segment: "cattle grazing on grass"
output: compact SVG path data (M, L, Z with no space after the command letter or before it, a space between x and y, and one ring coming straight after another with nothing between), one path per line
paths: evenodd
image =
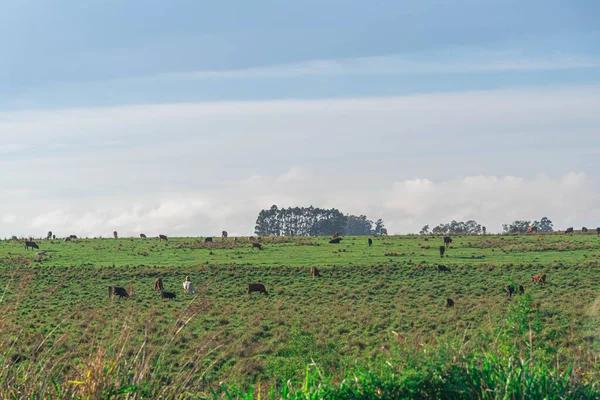
M515 290L513 286L509 284L510 285L507 285L505 289L507 297L512 297L513 294L515 294Z
M174 299L176 299L176 294L172 292L169 292L161 291L161 295L164 302L165 299L169 300Z
M443 272L447 272L451 273L451 271L447 266L443 265L438 265L437 268L438 273Z
M372 246L373 242L371 238L368 238L368 245L369 247Z
M254 292L265 293L263 294L268 295L268 293L264 285L262 284L249 284L248 291L248 295L249 295Z
M31 241L26 241L25 243L25 247L26 251L30 247L31 247L33 251L34 247L35 249L39 249L39 247L35 242Z
M339 244L342 239L341 237L336 237L332 239L328 242L331 244Z
M600 227L596 228L596 231L599 236L600 234Z
M525 290L525 289L523 285L519 285L518 293L521 295L524 294Z
M255 243L257 242L253 243L252 244L252 248L254 249L256 248L260 250L263 250L263 248L261 243Z
M52 238L53 240L57 238L56 237L53 233Z
M109 298L111 298L115 296L119 296L119 298L127 298L130 296L129 295L125 289L121 287L113 286L109 286L108 289L109 294Z
M546 283L546 274L534 274L531 280L534 284L541 283L543 287Z
M485 235L486 235L486 227L484 226L482 226L482 234Z
M227 231L222 231L222 239L225 240L228 238L228 234Z
M538 232L537 231L537 226L529 226L527 229L527 233L529 234Z
M573 234L574 232L574 228L572 227L570 227L566 229L565 234Z
M445 246L441 246L439 247L440 257L444 257L445 250L446 250Z
M70 235L70 238L73 239L77 239L77 236L75 235Z
M205 238L204 242L207 243L213 243L213 239L212 237L208 237L206 238Z
M587 233L588 232L588 228L584 227L582 227L582 231L583 233Z
M454 307L454 301L452 299L448 298L446 300L446 308L450 308Z
M380 233L382 235L387 236L388 234L388 232L386 228L381 228Z
M447 235L445 238L444 236L444 243L445 247L448 247L452 242L452 238L448 237Z
M118 235L117 231L114 231L113 233L114 239L118 239Z
M70 236L69 237L65 237L64 240L64 242L67 242L72 240Z
M168 241L167 236L162 234L159 234L159 241L166 240L164 241Z
M157 277L154 283L154 290L160 292L162 292L164 289L164 287L162 279L159 277Z
M310 271L312 278L319 277L321 276L319 271L316 267L312 266L310 269Z
M47 235L46 239L49 240L51 239L53 235L52 232L53 231L49 231L47 234Z
M147 238L147 236L145 234L141 233L140 236L140 238Z
M186 280L183 283L184 293L187 294L192 294L196 293L193 283L191 281L189 276L186 276Z

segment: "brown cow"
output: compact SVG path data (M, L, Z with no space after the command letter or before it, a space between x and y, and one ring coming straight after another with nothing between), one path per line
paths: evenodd
M310 269L310 271L312 278L319 277L321 276L319 271L316 267L312 266Z
M540 305L540 302L538 301L534 301L531 306L531 308L535 309L539 309Z
M546 282L546 274L536 274L532 277L531 281L535 283L534 284L541 282L542 286L545 286Z
M259 250L263 250L262 244L260 243L255 243L257 242L253 243L252 244L252 248L255 249L253 248L258 248Z
M162 279L159 277L157 277L154 283L154 290L157 291L162 292L164 289L164 287Z
M268 293L266 290L265 286L262 284L249 284L248 292L248 296L249 295L254 292L265 293L263 294L268 295Z
M452 299L448 298L447 297L446 304L446 308L450 308L454 306L454 301Z

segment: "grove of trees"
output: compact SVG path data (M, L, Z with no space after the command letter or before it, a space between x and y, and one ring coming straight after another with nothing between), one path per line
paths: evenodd
M374 222L363 215L357 216L349 214L345 215L337 209L325 209L310 207L279 208L274 204L270 209L261 210L256 221L255 234L263 236L281 236L288 235L290 231L299 236L328 236L337 232L343 235L361 236L366 235L380 235L385 232L384 224L381 219Z
M546 217L544 217L539 221L535 221L533 222L525 220L517 220L509 224L503 224L502 227L504 233L526 233L529 226L533 226L537 228L537 232L548 233L553 232L553 222Z
M473 220L471 220L464 222L458 222L454 220L449 223L442 223L435 227L430 231L429 225L426 225L421 229L420 234L425 235L432 233L433 234L479 234L482 230L482 225Z

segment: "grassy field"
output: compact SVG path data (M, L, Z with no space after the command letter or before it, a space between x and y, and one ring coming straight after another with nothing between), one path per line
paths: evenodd
M600 320L600 238L592 234L582 235L455 236L443 260L438 253L442 236L395 236L376 238L370 248L365 237L343 239L340 244L328 244L329 238L263 238L264 251L253 249L247 237L205 244L200 238L140 239L79 239L72 242L36 240L45 256L24 248L23 241L0 241L0 286L4 288L1 299L0 356L5 366L0 377L0 390L11 398L30 393L39 397L110 397L110 393L137 398L251 396L250 391L292 398L295 392L301 398L360 398L378 397L374 387L392 390L397 396L444 397L474 396L464 378L479 370L474 389L486 393L483 376L488 373L490 398L502 398L510 385L490 389L508 374L519 388L545 375L540 387L577 386L589 398L595 398ZM163 279L166 290L176 292L178 299L163 302L152 286L157 275ZM133 287L134 295L129 299L108 299L107 286ZM504 289L508 283L525 285L525 295L507 298ZM270 296L246 293L248 283L264 283ZM189 274L199 293L194 296L183 294L182 282ZM547 273L547 286L531 284L532 274ZM311 266L318 267L323 277L312 279L308 271ZM442 262L452 273L437 273L436 266ZM222 382L241 391L236 395L222 387ZM445 309L446 298L453 298L456 307ZM530 306L539 301L539 310Z

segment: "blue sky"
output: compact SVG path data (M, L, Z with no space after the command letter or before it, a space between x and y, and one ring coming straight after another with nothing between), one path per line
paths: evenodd
M251 234L257 212L274 204L327 206L386 220L391 232L417 232L421 226L456 219L476 218L494 232L511 219L540 219L545 212L558 225L600 224L600 180L596 161L600 155L600 3L587 1L300 1L63 1L20 0L5 3L0 17L0 168L11 173L0 176L0 235L40 235L49 230L94 236L115 230L128 234L163 232L173 235L216 234L225 228L234 234Z

